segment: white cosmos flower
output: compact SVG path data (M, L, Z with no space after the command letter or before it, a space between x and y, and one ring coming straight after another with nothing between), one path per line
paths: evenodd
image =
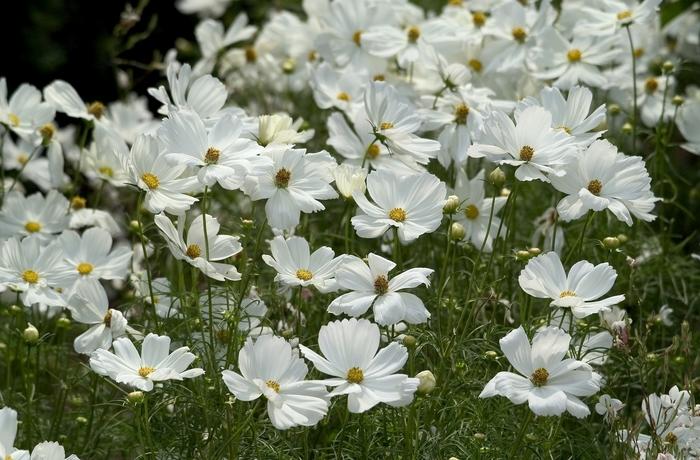
M531 345L522 326L509 333L499 341L502 352L518 374L504 371L500 372L488 382L479 397L486 398L498 395L507 397L513 404L522 404L528 402L530 408L537 416L559 416L566 411L578 418L583 418L590 414L590 410L578 397L593 395L599 391L601 378L584 362L565 357L569 349L571 337L561 329L550 327L536 334Z
M179 11L184 14L192 14L196 13L202 16L219 17L224 13L231 2L231 0L178 0L176 6Z
M352 413L363 413L381 402L397 407L408 405L413 399L419 380L397 372L403 367L408 358L408 352L404 346L394 341L379 351L380 333L378 326L364 319L351 318L340 321L334 321L320 328L318 343L322 356L301 344L300 349L303 354L319 371L332 377L323 382L336 388L329 394L333 396L348 394L348 410Z
M62 252L60 244L55 241L44 247L40 239L36 237L27 237L21 241L14 237L4 243L0 248L0 284L22 293L20 298L26 307L38 302L49 306L65 306L65 299L54 288L68 288L71 284L71 276L62 263Z
M6 79L3 76L0 80L0 124L6 125L15 133L21 137L27 139L36 135L39 129L43 126L53 121L55 115L55 111L52 105L47 102L42 102L42 94L37 88L29 84L25 83L19 86L8 100L8 92Z
M606 262L595 266L588 261L580 261L573 265L567 275L556 252L547 252L530 260L520 274L519 279L520 287L529 295L539 298L552 299L550 305L554 307L570 308L575 317L582 318L603 311L610 310L610 307L624 301L625 295L617 295L601 299L613 286L617 276L616 271Z
M314 130L309 130L299 131L304 119L293 120L287 113L277 113L279 114L265 115L258 117L257 131L253 135L259 145L267 148L269 146L278 150L282 145L291 148L294 144L303 143L313 138Z
M454 194L459 198L460 206L455 219L463 225L465 229L464 241L470 241L475 248L479 249L483 246L485 252L492 252L493 241L497 236L499 228L501 226L501 236L506 234L506 227L501 225L501 220L498 215L508 199L500 196L493 198L485 196L485 171L481 170L473 179L468 179L464 169L460 168L457 172Z
M637 90L638 98L637 103L640 113L642 122L647 126L653 128L661 121L663 115L663 121L668 121L673 117L674 109L671 99L664 93L674 94L675 80L672 76L661 76L657 77L652 75L644 79L638 77L637 84Z
M61 188L71 180L65 173L63 166L63 155L60 143L54 140L48 145L46 157L41 156L41 152L37 146L37 137L20 138L15 144L10 136L6 136L2 144L3 165L5 169L17 170L19 174L19 179L32 181L42 192L46 193L55 188Z
M129 154L129 149L126 143L117 132L104 124L100 124L95 126L93 133L94 141L90 147L84 150L83 159L81 163L81 170L88 177L92 179L100 179L108 182L115 187L121 187L127 184L129 180L129 175L126 160Z
M228 48L232 45L249 39L256 33L257 27L248 24L248 16L244 13L239 13L225 32L223 24L221 22L211 19L205 19L198 24L195 29L195 35L203 56L195 67L194 72L196 74L208 73L212 71L219 55L220 51Z
M480 141L469 148L468 155L475 158L485 157L494 162L516 166L515 177L522 181L540 180L548 183L551 176L564 176L563 166L574 160L576 149L572 139L565 131L552 129L552 114L540 106L533 106L516 113L516 125L504 112L494 111L484 122L484 135Z
M367 80L366 74L359 72L349 72L336 70L325 62L320 64L317 68L311 70L309 84L313 91L314 100L319 108L326 109L334 107L351 116L361 109L364 91L364 85Z
M678 127L681 133L687 142L681 144L682 149L700 156L700 132L697 128L700 124L700 100L688 100L680 108L678 112Z
M81 460L75 455L65 456L65 448L57 442L44 441L36 445L32 451L29 460Z
M600 396L598 401L595 406L596 413L605 417L605 419L608 423L612 423L615 419L617 417L617 413L625 406L619 399L613 398L609 394L604 394Z
M656 17L656 11L662 0L645 0L641 3L633 2L634 6L630 6L630 2L615 0L607 0L603 2L597 2L593 5L585 5L580 8L580 18L574 30L574 35L585 36L609 36L632 24L641 25L646 24Z
M206 219L206 227L207 237L204 236L203 219L201 215L197 216L190 225L185 239L184 230L186 219L184 215L179 217L177 229L165 214L158 214L154 219L156 225L165 239L172 254L178 260L183 260L195 267L208 276L219 281L230 280L239 280L241 276L234 265L217 262L233 256L242 250L238 237L226 235L219 235L220 226L217 219L207 214Z
M364 194L366 190L366 184L367 170L359 166L355 166L349 163L343 163L334 169L334 178L336 186L341 195L346 199L352 198L354 192Z
M431 41L444 35L445 25L443 20L432 20L419 25L410 25L402 29L388 25L379 25L373 27L361 35L362 45L370 54L384 58L396 57L398 63L401 68L408 69L410 65L425 59L431 54Z
M38 237L43 241L49 241L55 233L60 233L69 226L69 202L58 190L51 190L45 197L38 192L26 197L17 191L6 195L0 214L0 237L7 238L14 236L22 237L31 235Z
M315 286L320 292L325 293L337 290L337 284L335 278L335 273L338 267L344 260L345 256L335 257L335 253L331 248L323 246L311 253L308 242L304 238L294 236L286 239L282 236L277 236L270 243L272 256L266 254L262 255L264 262L278 272L274 280L287 286Z
M68 305L74 320L80 323L90 325L89 329L74 339L74 348L77 353L90 354L98 349L109 349L114 339L124 336L127 332L133 330L127 326L127 320L120 311L109 308L109 302L105 290L97 283L82 283L76 287L74 293L69 300Z
M569 89L566 100L558 88L549 87L540 91L539 99L532 97L526 97L517 104L515 112L517 118L524 109L533 106L541 106L551 114L552 128L561 131L573 137L572 142L580 149L584 149L602 135L605 131L592 131L606 121L606 108L603 104L590 113L593 94L587 87L575 86Z
M182 380L186 378L193 378L204 374L204 370L200 368L187 369L196 358L194 354L190 353L187 346L180 347L170 354L171 339L166 336L161 336L151 333L144 338L140 355L131 340L125 337L118 338L113 343L114 353L103 349L98 349L91 355L90 366L98 374L108 376L117 382L125 384L143 391L152 391L155 382L161 382L169 380Z
M133 93L130 93L125 100L111 103L108 106L107 112L109 120L109 128L128 144L132 144L139 135L154 131L160 121L154 120L153 115L148 108L148 101L146 97L140 97Z
M270 226L279 229L290 229L298 226L301 212L310 213L325 210L324 205L318 200L333 199L339 196L331 186L332 176L330 163L335 163L325 151L313 154L306 153L304 149L286 149L282 147L266 151L264 155L268 156L272 162L254 171L246 178L245 191L254 200L266 199L265 211Z
M600 140L593 143L578 159L565 168L566 175L562 177L552 177L552 186L567 195L557 204L557 210L562 220L567 221L578 219L590 211L601 211L608 209L620 220L631 226L633 222L632 216L648 222L656 218L651 212L659 198L655 197L651 189L651 179L645 167L644 160L638 156L627 156L617 151L616 147L606 140Z
M152 213L168 212L174 214L181 214L188 210L198 200L188 194L201 188L196 176L186 176L187 165L172 165L167 162L161 148L159 141L154 137L143 135L137 138L131 149L129 159L129 168L131 180L138 188L145 192L144 207Z
M226 115L217 120L213 127L208 131L197 113L189 110L180 110L173 113L163 122L159 131L165 147L165 159L172 164L198 168L198 179L202 185L211 186L218 182L220 186L228 190L235 190L242 185L249 168L259 167L271 160L258 156L262 149L255 142L240 137L243 127L242 122L233 115Z
M17 418L17 412L9 407L3 407L0 411L0 458L11 460L26 460L30 457L28 451L24 450L17 450L14 446L17 430L18 421Z
M70 117L84 119L90 121L107 121L103 118L106 108L103 103L96 101L89 104L82 99L71 84L62 80L56 80L44 88L44 96L47 102L51 104L57 111L64 113Z
M91 280L96 281L100 279L113 280L126 278L133 252L127 245L118 246L112 249L113 240L109 232L101 228L93 227L84 231L82 235L70 230L64 231L57 239L62 247L64 264L75 281L84 281Z
M249 337L239 353L238 362L240 374L229 370L222 371L224 384L240 401L253 401L264 395L267 400L267 412L274 427L283 430L296 426L314 426L327 414L329 403L328 393L324 384L317 381L304 381L309 367L294 353L289 343L282 338L270 335L264 335L254 340Z
M388 273L396 267L395 263L371 252L367 258L367 264L355 256L348 256L336 273L339 288L352 291L335 298L328 308L329 312L337 315L344 313L351 316L358 317L365 313L372 306L375 320L378 324L387 326L403 321L412 324L425 323L431 315L420 298L413 294L400 291L417 287L421 285L430 286L428 277L433 273L433 269L423 268L412 268L391 278Z
M85 201L76 201L74 198L70 212L70 222L69 227L72 229L81 229L87 227L97 227L105 229L114 237L122 235L123 231L112 215L108 211L91 208L85 208Z
M435 176L427 172L405 176L386 170L377 170L367 176L367 189L374 203L370 202L362 193L354 192L353 197L359 208L359 213L350 219L358 235L363 238L377 238L393 227L397 228L400 241L404 243L413 241L423 234L434 232L440 225L443 215L442 210L446 194L446 185Z
M401 97L394 87L384 82L371 82L366 89L364 98L365 110L367 118L372 127L375 138L387 147L391 154L408 156L417 163L423 165L427 164L431 159L436 157L441 147L439 142L434 140L420 137L415 134L421 127L422 121L416 108L409 102Z

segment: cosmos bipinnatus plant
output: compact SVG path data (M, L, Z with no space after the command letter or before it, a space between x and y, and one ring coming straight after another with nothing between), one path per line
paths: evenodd
M0 459L213 459L380 458L425 459L519 458L700 459L700 408L698 404L700 264L698 243L700 124L700 10L686 1L418 1L346 0L248 3L225 0L177 0L178 11L197 19L173 50L155 50L150 63L125 58L134 46L149 48L161 6L127 5L112 38L114 70L122 100L89 100L81 87L58 78L42 89L0 77Z

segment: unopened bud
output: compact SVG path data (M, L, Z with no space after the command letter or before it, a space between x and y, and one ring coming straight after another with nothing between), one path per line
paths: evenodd
M677 95L672 98L672 104L675 106L679 106L683 104L684 103L684 99L682 96L678 95Z
M144 401L145 396L143 392L141 391L135 391L128 393L127 398L128 401L133 404L139 404Z
M501 197L507 197L509 196L511 192L510 189L504 187L504 188L501 189L500 194Z
M622 125L621 129L624 134L631 134L633 131L633 127L631 123L627 122Z
M39 338L39 331L35 326L28 322L28 325L23 332L22 336L24 341L29 344L34 344L38 342Z
M448 214L454 214L459 207L460 202L459 198L455 195L450 195L445 202L443 209L443 213Z
M492 350L489 350L484 353L484 354L487 358L494 359L498 357L498 353L497 352Z
M671 73L674 69L674 64L670 61L665 61L662 65L662 69L664 72L665 73Z
M505 183L506 177L505 173L497 166L488 176L489 182L493 185L500 188Z
M66 328L70 327L71 323L70 319L65 316L60 316L62 317L58 318L57 323L56 323L58 328Z
M82 425L86 424L88 422L87 418L82 416L77 416L75 420L76 423Z
M621 244L627 243L628 239L627 235L623 234L618 234L616 238L618 239Z
M483 433L474 433L473 436L475 439L480 440L484 440L486 437L487 436Z
M531 255L528 251L524 250L520 250L515 253L515 256L517 259L522 261L527 260L531 257Z
M412 348L416 346L417 340L414 336L410 335L405 335L402 340L403 345L409 348Z
M602 240L602 242L603 246L609 250L613 250L617 249L620 245L620 240L616 237L607 237Z
M541 249L536 247L532 247L528 249L529 254L533 256L538 256L540 253L541 255Z
M431 393L435 389L436 385L436 380L434 374L429 370L425 370L420 372L415 376L419 381L417 392L424 395Z
M453 222L449 230L449 236L451 240L456 241L460 241L466 236L466 231L463 225L457 222Z
M137 220L133 220L129 222L129 227L132 231L137 232L140 230L140 225L138 221Z
M619 105L617 104L610 104L608 107L608 112L613 116L618 115L621 111L621 109Z

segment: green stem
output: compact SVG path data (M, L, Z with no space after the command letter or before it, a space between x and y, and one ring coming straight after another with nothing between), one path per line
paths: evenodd
M636 59L631 29L629 25L624 28L626 28L632 60L633 93L633 115L632 119L633 123L632 128L632 152L635 153L636 151L637 127L638 121L638 111L637 88L637 82Z

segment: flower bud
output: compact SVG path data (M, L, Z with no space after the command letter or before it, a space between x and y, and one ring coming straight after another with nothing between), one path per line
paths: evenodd
M66 328L70 327L71 323L70 319L65 316L60 316L62 317L59 317L56 324L57 328Z
M431 393L435 389L436 385L436 380L434 374L429 370L425 370L418 373L415 377L419 380L419 384L417 390L418 393L423 395Z
M672 98L672 104L675 106L679 106L683 104L684 103L684 99L682 96L678 95L677 95Z
M143 392L141 391L133 391L129 393L128 392L127 399L128 401L133 404L139 404L144 401L145 396Z
M484 354L487 358L494 359L498 357L498 353L497 352L492 350L489 350L484 353Z
M511 192L510 189L504 187L504 188L501 189L500 194L501 197L507 197L509 196Z
M540 253L541 255L541 249L536 247L532 247L528 249L528 253L532 256L538 256Z
M478 432L473 434L473 437L478 440L482 440L486 439L486 435L483 433Z
M456 241L460 241L466 236L466 231L463 225L458 222L453 222L449 230L449 236L451 240Z
M523 261L528 260L531 256L531 255L528 251L524 250L520 250L515 253L516 260L517 259Z
M445 202L443 209L443 214L452 214L456 213L456 212L459 207L460 202L459 198L455 195L450 195Z
M619 105L617 104L610 104L608 107L608 113L609 113L614 116L619 114L621 111L621 109Z
M254 227L254 220L250 219L241 219L241 224L243 229L253 229Z
M88 422L87 418L82 416L78 416L77 418L76 416L75 422L80 425L83 425L87 423Z
M346 199L351 199L355 191L364 195L366 188L366 182L367 170L359 166L355 166L348 164L342 164L334 169L333 173L336 185L341 195Z
M30 323L29 322L27 328L23 332L22 336L24 341L28 344L34 344L38 342L40 334L38 330L35 326Z
M410 335L405 335L402 340L403 345L409 348L415 347L417 342L416 338L414 336Z
M132 220L131 222L130 220L129 227L130 229L135 232L138 232L140 228L139 222L136 220Z
M627 122L622 125L621 129L624 134L631 134L633 131L633 127L631 123Z
M603 246L609 250L613 250L617 249L620 245L620 240L616 237L607 237L602 240L602 242Z
M674 64L670 61L665 61L662 65L662 69L664 73L671 73L674 69Z
M627 243L628 239L627 235L623 234L618 234L616 238L618 239L621 244Z
M493 185L500 188L505 183L506 177L505 173L497 166L488 176L489 182Z

